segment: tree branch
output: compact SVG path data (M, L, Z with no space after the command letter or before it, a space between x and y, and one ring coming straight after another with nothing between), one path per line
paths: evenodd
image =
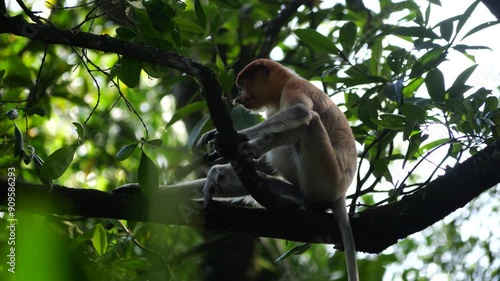
M273 47L275 46L278 39L278 36L283 26L287 24L300 6L301 6L307 1L301 0L294 0L286 5L286 7L280 11L280 13L273 19L265 23L265 28L264 41L259 53L258 58L267 58Z
M500 20L500 3L496 0L481 0L483 3L497 19L498 20Z
M107 35L97 35L81 31L63 30L50 26L30 24L21 16L9 17L0 13L0 34L8 33L51 44L58 44L84 48L119 54L125 56L139 60L170 67L181 71L196 78L202 86L202 94L206 100L212 120L220 135L226 153L225 158L230 160L233 167L244 186L260 204L269 209L284 212L294 211L294 205L289 204L280 197L272 193L262 185L254 168L252 159L238 152L239 141L228 110L222 99L223 90L214 72L209 68L199 63L178 54L142 44L134 43L114 38Z
M330 243L341 244L340 235L332 214L323 213L312 213L303 211L299 216L274 212L263 209L242 207L215 202L205 209L201 202L192 201L184 197L169 195L160 195L150 201L140 194L117 194L85 189L75 189L56 186L53 192L48 192L43 186L17 182L15 191L16 209L21 210L28 210L32 212L65 215L78 215L86 217L100 217L183 225L216 230L249 234L261 237L269 237L313 243ZM483 192L500 182L500 139L452 169L423 188L410 195L405 196L399 201L375 208L369 208L350 217L357 249L364 252L379 253L391 245L413 233L420 231L440 220L452 212L465 205ZM7 205L9 184L6 180L0 180L0 204Z

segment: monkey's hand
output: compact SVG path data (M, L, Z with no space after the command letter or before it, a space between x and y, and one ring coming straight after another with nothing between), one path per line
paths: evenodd
M206 206L211 202L213 197L224 198L231 198L243 196L248 194L246 190L243 188L241 183L237 175L233 169L230 165L214 165L209 171L207 175L205 185L203 189L203 196L204 202Z
M196 145L196 148L199 150L204 150L206 145L213 141L216 133L218 132L216 131L218 130L214 129L212 130L211 130L202 135Z
M221 158L221 156L216 150L212 151L212 152L206 149L207 144L211 144L214 142L215 134L216 136L218 130L214 129L210 131L209 131L202 135L196 145L196 149L199 151L203 151L207 150L207 152L203 154L205 158L209 161L214 162Z
M221 137L217 130L214 129L204 134L200 139L197 144L197 149L203 150L207 144L212 144L214 151L210 154L208 154L208 158L210 161L214 161L222 157L222 155L225 155L224 151L224 147L222 143ZM240 145L238 147L238 151L253 158L258 158L257 154L252 152L255 150L251 148L253 147L248 143L248 137L244 133L238 132L238 137L240 141Z

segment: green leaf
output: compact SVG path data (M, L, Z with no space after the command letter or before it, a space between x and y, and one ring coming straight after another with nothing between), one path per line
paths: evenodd
M428 70L436 67L446 58L446 54L447 48L445 47L438 47L432 49L420 58L417 61L413 66L410 74L410 78L414 78L420 76Z
M404 87L402 91L404 97L412 97L414 96L416 92L424 82L425 80L421 77L416 77L418 78L413 78L408 84L408 85Z
M169 68L161 65L145 62L141 62L142 69L147 73L147 75L153 78L162 78L160 77L165 76L172 70ZM162 43L167 43L169 46L165 48L163 47L158 47L164 50L168 50L173 51L174 49L173 45L170 43L166 41L162 40ZM169 83L174 80L178 81L178 80L183 78L179 77L173 78L173 76L171 81L170 78L168 83Z
M373 174L377 177L384 177L387 181L392 183L392 176L388 168L389 161L386 159L376 159L374 163L374 170Z
M136 31L128 27L119 27L116 29L116 33L120 39L127 40L137 37L137 35Z
M372 122L384 128L395 130L399 130L404 128L406 120L405 116L390 113L380 114L380 119L374 118L371 119Z
M159 187L159 177L158 170L156 166L153 161L149 158L143 150L142 151L140 161L138 169L138 182L141 190L146 197L151 198L157 194Z
M4 69L0 69L0 85L2 85L3 79L6 72L6 70Z
M425 83L429 94L432 100L436 102L443 102L445 99L445 92L444 77L442 73L439 69L436 68L428 73L427 74L425 78Z
M404 123L406 119L405 116L397 114L391 113L384 113L380 115L380 119L385 121L397 124L402 124Z
M471 29L462 39L462 40L471 35L484 29L495 25L500 23L500 21L496 20L498 21L492 21L481 24Z
M165 128L169 127L176 122L195 112L199 111L206 108L207 106L206 102L204 101L197 101L199 102L194 102L187 105L181 108L176 110L174 114L170 120L166 125Z
M412 37L427 38L436 39L441 38L431 30L421 26L409 27L391 26L393 27L389 27L382 31L382 33L378 36L386 35L407 36Z
M26 108L24 109L26 113L30 114L34 114L38 115L42 117L46 115L47 111L44 108L40 107L36 106L38 107L28 108Z
M171 37L173 42L174 42L176 46L180 47L182 46L182 42L181 35L179 27L175 24L174 23L175 28L170 32L170 37Z
M495 125L492 129L493 136L498 139L499 137L500 139L500 110L496 110L490 117L490 119Z
M488 96L485 102L485 106L483 112L486 113L492 112L498 108L499 100L497 97L491 96L489 98Z
M193 20L187 18L177 17L175 20L176 24L178 25L180 29L186 32L202 34L205 32L205 28L203 27L193 19Z
M299 255L305 253L309 248L310 250L311 244L309 243L300 243L296 245L276 259L274 262L278 262L289 257L293 255Z
M20 130L17 126L18 125L14 124L14 157L17 157L23 153L24 153L24 142L22 134Z
M463 115L471 112L470 111L470 110L462 100L454 99L447 99L442 107L443 108L439 107L438 108L455 113L458 115Z
M408 56L407 50L403 49L399 49L390 53L387 58L387 63L390 69L396 74L400 74L402 70L405 61Z
M471 46L462 44L458 44L458 45L453 46L453 50L454 49L460 52L465 53L466 53L467 50L493 50L489 47L485 46Z
M357 64L353 66L348 68L345 72L348 76L353 77L364 77L369 75L369 70L367 65L363 64Z
M101 224L97 224L94 229L94 231L92 239L91 238L92 243L97 255L101 257L105 255L107 251L108 247L108 240L107 233L103 226Z
M404 168L407 161L413 158L414 156L419 150L421 143L427 139L429 135L424 134L422 137L421 132L410 137L410 139L406 155L405 156L402 166Z
M209 115L207 115L198 121L198 122L192 129L190 133L189 132L188 140L187 144L190 149L192 149L196 142L196 141L201 134L201 132L203 132L208 121L211 120Z
M348 77L343 77L331 76L329 77L325 77L325 79L323 80L333 83L341 83L345 85L347 87L352 87L352 86L368 84L373 83L387 83L387 80L382 77L376 76L370 76Z
M451 140L448 138L443 138L431 142L421 147L420 148L418 154L423 155L424 153L433 149L436 147L440 146L445 143L446 143Z
M391 83L387 83L384 87L384 89L383 91L385 96L391 100L396 102L399 103L401 102L402 96L402 82L401 80L397 80L395 84Z
M122 161L129 158L131 156L138 144L139 143L132 143L134 144L130 144L120 149L115 157L116 160L118 161Z
M146 260L142 258L134 257L132 258L123 258L115 259L113 262L113 268L118 267L116 268L121 268L131 270L147 271L151 268L151 264Z
M194 10L199 23L202 27L205 27L207 23L207 21L206 16L204 11L203 6L200 1L201 0L194 0Z
M247 110L242 106L236 106L231 110L230 114L231 116L231 120L233 120L233 125L236 130L242 130L246 128L248 128L257 124L263 121L261 116L257 114L253 114Z
M52 181L47 179L43 177L42 172L41 170L44 164L44 160L37 155L35 153L33 156L33 162L35 169L36 173L38 177L44 184L49 190L53 190L53 185Z
M52 179L56 179L63 175L63 174L69 166L73 160L75 152L78 146L75 145L68 146L64 146L55 151L50 155L49 155L41 169L41 173L44 178L52 180Z
M472 13L480 2L480 0L476 0L472 5L470 5L468 9L461 15L460 14L459 20L457 26L457 33L459 33L464 25L471 16Z
M401 110L406 119L410 121L425 121L426 117L426 113L425 109L417 105L409 104L405 104L401 106Z
M379 104L377 100L373 99L365 99L367 100L362 100L359 104L358 112L358 116L359 120L363 122L363 124L373 129L377 129L377 128L376 124L371 120L376 119L377 119L378 112L378 108Z
M225 93L227 94L231 92L233 85L234 87L235 77L235 73L234 69L230 69L226 71L222 71L219 75L219 81Z
M455 87L452 87L448 90L449 94L449 98L463 100L464 96L464 93L473 88L472 86L464 85L459 85Z
M440 26L440 33L442 38L449 42L453 33L453 21L449 19L444 21L443 21L441 25Z
M138 85L141 71L141 65L140 61L132 58L126 57L122 57L120 63L121 65L119 73L119 78L127 87L132 88L136 87Z
M470 102L470 107L472 112L477 112L481 106L485 103L488 95L490 95L492 91L491 90L487 90L484 88L480 88L473 94L468 98L471 98L472 96L472 100Z
M332 54L339 54L340 52L339 50L331 40L313 29L308 28L306 29L298 29L293 32L299 37L299 39L318 51L321 51Z
M147 12L148 11L141 10L137 10L136 8L135 12L137 24L138 34L140 37L149 38L153 38L155 39L159 37L159 32L153 25ZM130 1L133 2L139 2L137 1Z
M346 53L350 52L355 42L357 32L357 28L356 24L350 21L347 21L341 28L339 34L339 40L342 46L343 51Z
M155 139L148 141L145 143L154 147L160 147L163 143L164 142L160 139Z
M230 9L238 9L242 6L241 5L240 1L236 0L216 0L215 3L220 7Z
M476 69L478 65L472 65L461 73L456 79L453 84L452 87L462 85L466 84L465 83Z
M175 16L175 12L172 8L166 1L158 0L151 0L145 3L147 10L147 14L152 25L156 30L164 34L170 32L174 29L174 24L172 20Z
M140 10L145 10L146 8L142 2L136 1L129 1L131 2L127 4L131 5L134 8Z
M85 130L83 126L83 125L78 122L72 122L72 123L75 127L78 135L80 139L84 139L85 135Z
M458 98L462 99L465 92L471 88L470 86L465 85L466 82L475 70L476 69L478 65L472 65L472 66L463 71L455 80L451 87L448 90L449 93L451 98Z

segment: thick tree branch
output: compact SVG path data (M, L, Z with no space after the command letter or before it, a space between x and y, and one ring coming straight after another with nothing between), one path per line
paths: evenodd
M339 243L340 238L337 226L331 214L302 212L298 217L294 214L282 214L261 209L233 206L215 202L205 209L201 203L177 196L162 196L149 200L138 194L115 194L86 189L56 188L53 192L49 192L40 185L16 183L16 207L20 210L27 210L39 213L53 213L63 215L78 215L88 217L112 218L182 225L218 230L250 234L261 237L271 237L289 240L316 243ZM500 139L493 144L452 169L417 192L403 197L400 201L379 207L365 210L350 217L358 251L379 253L389 246L413 233L420 231L440 220L450 213L463 206L483 192L500 182ZM0 204L6 205L8 194L8 182L0 179Z
M294 206L289 204L263 187L254 168L252 159L238 152L239 141L228 110L222 99L222 88L214 72L209 68L199 63L178 54L149 46L113 38L107 35L97 35L81 31L63 30L51 26L30 24L21 16L9 17L0 13L0 34L7 33L51 44L67 45L118 54L143 61L166 66L179 70L196 78L202 86L202 94L206 100L214 124L221 136L222 144L226 148L224 157L231 160L231 164L237 173L244 186L258 202L269 209L281 211L294 211Z

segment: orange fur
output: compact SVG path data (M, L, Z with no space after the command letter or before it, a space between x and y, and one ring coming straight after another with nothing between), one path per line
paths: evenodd
M241 89L241 94L235 101L250 110L257 111L264 109L267 111L267 120L253 127L241 131L249 140L262 138L267 137L269 144L260 150L267 155L269 162L287 180L298 187L309 205L323 205L328 202L333 208L342 234L348 267L349 280L353 281L358 279L354 242L346 209L345 194L353 179L356 167L357 157L354 137L347 120L340 110L325 93L290 70L273 61L266 59L258 59L246 66L238 75L237 84Z
M357 154L354 142L354 137L346 119L340 110L327 95L309 82L294 73L290 70L273 61L265 59L258 59L246 66L239 74L237 78L237 85L241 87L242 93L236 100L248 109L254 111L258 111L264 108L268 111L268 117L295 104L302 103L317 114L326 131L327 135L331 145L331 150L327 157L321 157L321 165L326 169L325 173L333 184L332 191L328 199L333 201L344 195L352 180L356 166ZM274 167L280 171L289 172L287 167ZM319 197L323 200L327 199L316 192L310 197ZM303 190L307 199L309 191ZM318 132L311 132L317 135ZM310 201L317 201L316 198Z

